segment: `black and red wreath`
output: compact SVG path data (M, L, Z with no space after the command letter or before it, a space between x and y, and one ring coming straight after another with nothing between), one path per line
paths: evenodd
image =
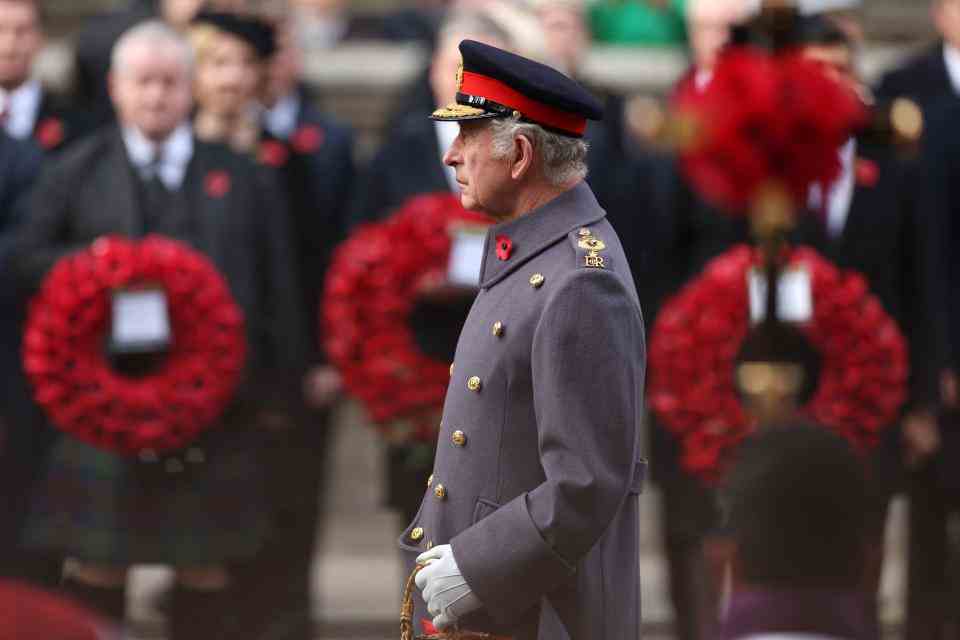
M841 169L837 150L857 128L867 123L867 108L855 93L827 74L820 63L805 59L793 51L770 53L751 46L728 47L720 56L709 83L703 91L688 92L677 103L678 119L687 124L688 136L682 144L681 161L684 171L699 193L728 212L746 214L757 195L771 185L784 190L798 207L806 204L811 184L831 184Z
M762 261L757 250L742 244L710 262L703 273L664 305L655 323L650 346L650 404L662 423L682 441L682 468L710 484L720 479L732 452L756 427L740 403L735 384L735 360L749 329L748 272ZM817 387L804 409L806 416L846 437L859 451L874 448L883 429L894 423L906 397L908 370L907 345L895 322L870 292L862 275L838 269L809 248L799 247L789 251L788 266L806 269L810 276L814 306L812 320L800 328L822 360Z
M124 455L137 455L145 451L166 452L183 448L214 423L234 395L241 378L247 351L242 312L231 296L226 282L206 257L179 242L153 235L140 241L114 237L100 238L87 249L62 258L50 271L36 296L30 301L23 342L23 363L38 403L58 428L96 447ZM131 376L118 372L112 365L106 350L111 322L111 295L116 291L145 285L161 288L166 296L172 340L169 348L155 368L142 375Z
M458 225L489 225L489 218L463 209L459 197L449 194L426 194L411 198L394 214L382 222L364 225L337 248L327 278L321 316L322 339L331 362L339 369L348 393L362 402L372 420L386 437L394 442L411 441L431 442L436 438L437 422L435 414L441 409L449 380L449 363L430 357L418 346L410 320L419 294L426 288L444 281L452 244L451 229Z

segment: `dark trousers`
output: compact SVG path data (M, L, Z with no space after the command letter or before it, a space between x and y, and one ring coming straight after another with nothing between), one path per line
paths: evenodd
M960 492L944 489L936 464L930 464L909 475L908 484L910 507L909 559L906 640L939 640L960 638L960 541Z
M269 435L263 459L266 463L268 476L268 498L274 525L260 553L252 560L232 567L233 579L232 588L236 638L246 640L311 640L315 637L311 613L312 562L317 546L321 501L325 484L330 415L325 413L312 415L307 423L298 428Z
M674 633L677 640L699 640L711 637L717 618L719 589L705 553L705 544L712 540L710 533L716 528L719 519L712 491L680 468L680 443L661 426L655 425L651 433L653 479L661 490L663 533L669 576L669 593L675 614Z

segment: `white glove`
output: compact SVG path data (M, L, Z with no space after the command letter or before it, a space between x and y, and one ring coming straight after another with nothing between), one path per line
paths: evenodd
M416 575L415 581L417 586L421 591L433 624L439 631L454 625L459 618L482 607L482 603L472 591L462 575L455 559L450 545L439 545L417 557L416 563L428 565Z

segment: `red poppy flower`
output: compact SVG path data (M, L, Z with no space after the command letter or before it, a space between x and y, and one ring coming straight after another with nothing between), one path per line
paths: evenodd
M286 165L289 157L289 151L285 145L275 140L266 140L260 143L258 158L262 164L276 168L281 168Z
M855 175L857 184L864 187L871 188L876 186L879 181L880 175L879 165L872 160L865 158L857 158L855 165Z
M246 349L243 315L232 299L226 282L206 257L181 243L152 235L139 242L116 237L101 238L85 251L68 256L57 262L30 303L22 348L24 369L34 389L34 398L58 428L94 446L123 455L136 455L145 448L160 451L182 448L211 426L232 398L242 372ZM144 283L162 286L167 295L170 323L175 339L162 367L146 377L128 378L114 371L101 350L109 327L109 297L111 290Z
M502 235L498 235L495 240L496 250L496 254L499 260L504 261L508 260L511 255L513 247L512 241L508 236Z
M36 128L35 138L42 148L46 150L52 150L62 144L65 138L65 128L63 123L60 119L54 118L47 118L40 122Z
M230 191L231 185L230 174L223 170L215 170L208 173L205 180L205 188L208 195L215 198L222 198Z
M746 272L760 261L754 249L740 245L709 263L703 273L664 305L655 322L650 343L650 405L664 426L680 438L683 450L681 462L685 470L710 485L720 480L733 451L754 427L740 403L734 384L735 359L750 326ZM906 397L907 347L902 334L857 273L840 271L809 248L795 248L785 257L791 265L804 267L811 275L814 305L813 320L801 328L822 357L819 384L805 410L810 418L850 440L861 451L875 446L883 429L894 423Z
M335 252L327 273L319 328L328 357L341 374L347 393L360 401L379 430L392 442L431 442L436 438L438 417L450 378L449 363L434 360L419 350L409 320L421 284L435 278L442 280L447 272L451 244L450 227L457 224L489 225L488 217L464 210L458 197L448 193L414 196L384 221L360 226Z
M304 154L312 153L318 150L323 144L325 137L323 130L317 126L313 125L304 125L297 130L291 137L290 142L292 147L297 153Z

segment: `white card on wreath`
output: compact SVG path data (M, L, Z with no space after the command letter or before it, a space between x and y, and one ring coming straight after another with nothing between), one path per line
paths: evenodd
M140 351L166 347L171 343L171 331L166 294L162 289L156 288L149 289L121 290L114 292L112 299L112 324L111 345L114 350L121 352Z
M486 229L479 226L465 226L455 227L451 232L452 239L447 276L449 283L474 288L479 286L486 233Z
M801 267L791 267L782 272L778 281L777 304L777 318L783 322L799 323L811 322L813 316L813 302L811 278L808 270ZM759 269L755 268L748 273L748 285L751 323L756 324L765 319L766 315L767 283L766 274Z

